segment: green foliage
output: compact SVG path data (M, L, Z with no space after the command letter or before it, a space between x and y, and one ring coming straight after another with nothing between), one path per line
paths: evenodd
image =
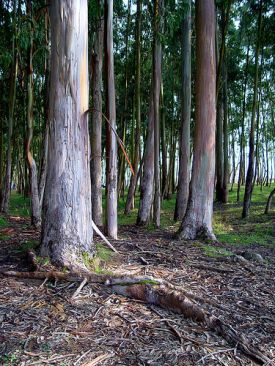
M4 217L0 216L0 228L4 228L9 226L9 223L8 222Z

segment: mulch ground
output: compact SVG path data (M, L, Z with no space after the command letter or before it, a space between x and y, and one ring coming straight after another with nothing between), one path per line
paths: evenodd
M237 345L229 344L222 338L202 325L166 310L113 294L107 287L91 284L87 284L76 298L71 299L80 283L53 282L2 277L0 279L0 365L57 365L61 366L74 365L79 366L142 365L159 366L190 365L257 365L251 359L237 349ZM271 360L270 365L275 364L275 354L274 333L275 329L274 280L274 247L253 247L253 251L261 254L265 260L264 264L251 261L243 262L233 261L229 258L210 258L204 255L198 242L176 242L171 232L160 230L152 232L133 226L123 226L120 230L120 240L112 242L120 253L106 266L105 270L119 275L149 275L170 281L204 298L209 299L217 305L201 304L204 308L234 327ZM29 220L9 218L11 225L6 240L1 240L0 249L0 270L28 271L28 266L23 254L18 250L24 241L38 239L39 233L29 227ZM237 252L238 248L228 245L228 249ZM96 243L101 241L95 236Z

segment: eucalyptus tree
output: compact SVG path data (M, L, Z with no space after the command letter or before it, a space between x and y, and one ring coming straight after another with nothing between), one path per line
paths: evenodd
M214 0L196 0L196 11L195 15L196 27L196 72L195 89L196 93L195 102L195 120L194 153L189 198L186 212L181 224L178 234L180 239L193 239L200 236L215 239L212 227L213 205L213 194L215 170L215 134L216 112L216 68L215 45L215 9Z
M94 254L95 248L92 242L92 222L90 172L90 149L88 125L88 100L89 96L88 75L88 15L87 0L66 0L62 2L58 0L53 0L50 5L51 35L51 73L50 80L51 90L49 104L49 147L46 185L45 189L44 210L41 239L41 255L50 257L54 263L61 266L76 267L84 267L82 256L84 252L90 255Z
M179 147L179 167L178 184L175 210L174 217L175 220L182 220L186 210L188 199L190 175L190 130L191 108L191 4L191 0L187 2L186 14L185 12L182 23L182 84L181 107L181 123Z
M106 231L107 235L115 239L117 239L117 181L117 156L116 127L116 112L115 91L114 68L113 41L113 0L105 0L105 29L104 38L106 85L106 100L107 120L108 120L106 128L106 218Z
M255 141L254 143L255 131L256 117L258 98L258 86L259 70L259 66L258 62L261 43L262 21L262 0L259 1L259 6L258 25L256 46L255 53L255 72L254 76L253 99L252 110L250 131L249 140L249 156L247 174L246 173L245 191L243 205L242 217L244 218L248 216L252 193L253 187L254 168L255 152Z

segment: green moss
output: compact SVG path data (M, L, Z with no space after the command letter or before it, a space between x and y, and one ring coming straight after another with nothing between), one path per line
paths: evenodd
M110 260L115 254L113 251L100 243L97 243L96 246L96 256L101 260L106 262Z

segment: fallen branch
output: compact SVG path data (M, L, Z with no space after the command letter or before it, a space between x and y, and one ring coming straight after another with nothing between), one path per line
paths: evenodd
M164 280L150 277L125 277L102 275L98 275L90 272L80 273L65 273L56 271L44 272L24 272L9 271L5 272L0 272L3 276L9 276L21 278L43 279L48 278L48 279L63 280L73 282L83 282L85 278L87 282L101 284L112 288L117 294L136 299L152 305L156 305L161 307L183 315L188 318L192 318L198 322L204 322L211 330L220 335L230 343L234 345L260 364L269 363L270 359L254 346L249 344L248 340L229 325L225 323L220 319L208 313L200 306L192 301L192 296L188 297L186 292L173 290L173 285ZM199 298L200 302L203 299Z
M92 226L96 233L102 238L109 248L115 252L115 253L119 253L118 252L108 240L96 225L92 219Z

